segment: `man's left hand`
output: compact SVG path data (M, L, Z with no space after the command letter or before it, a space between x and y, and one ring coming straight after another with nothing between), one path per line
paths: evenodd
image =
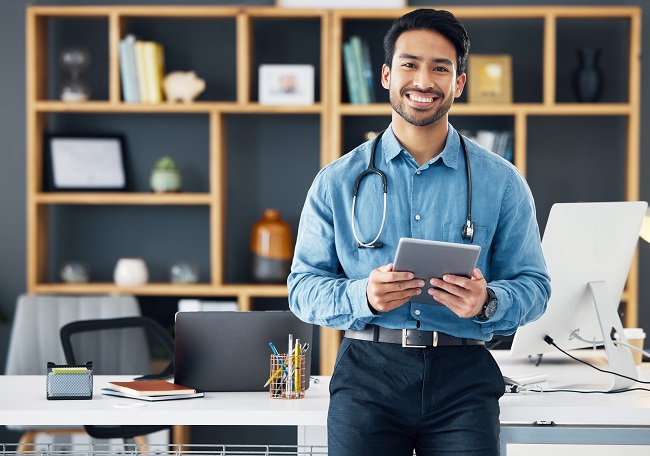
M487 299L487 283L479 269L474 269L473 273L471 278L447 274L442 279L432 278L429 283L435 288L430 288L428 291L436 301L444 305L461 318L471 318L481 313L484 305Z

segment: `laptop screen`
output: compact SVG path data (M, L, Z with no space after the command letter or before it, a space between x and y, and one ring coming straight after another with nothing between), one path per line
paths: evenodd
M176 313L175 330L174 382L179 384L208 392L227 391L268 391L268 386L264 386L269 377L272 351L268 343L272 342L281 354L287 353L289 333L293 336L293 340L299 339L301 344L312 344L313 325L299 320L291 311L199 311ZM312 346L305 354L305 378L308 379L311 371ZM305 381L305 388L309 387L309 381Z

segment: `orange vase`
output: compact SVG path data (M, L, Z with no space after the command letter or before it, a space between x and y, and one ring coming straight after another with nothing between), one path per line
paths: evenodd
M286 282L290 269L293 252L291 228L287 222L282 219L279 211L275 209L266 209L262 217L253 227L251 235L251 248L253 255L252 271L253 281L267 283L277 283Z

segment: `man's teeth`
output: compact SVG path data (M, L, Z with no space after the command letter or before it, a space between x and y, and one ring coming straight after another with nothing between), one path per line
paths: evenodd
M414 95L410 95L410 98L415 101L417 102L426 103L433 101L433 98L429 98L419 97Z

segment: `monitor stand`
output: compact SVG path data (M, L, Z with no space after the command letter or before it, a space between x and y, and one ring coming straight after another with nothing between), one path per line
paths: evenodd
M620 318L617 312L616 307L612 305L613 299L607 284L603 281L589 282L589 287L592 293L599 324L602 334L610 371L630 377L631 379L624 378L617 375L611 375L612 382L608 390L613 391L622 390L634 386L638 377L637 369L631 352L629 348L622 345L616 345L612 339L612 334L614 330L618 335L619 341L627 343Z

